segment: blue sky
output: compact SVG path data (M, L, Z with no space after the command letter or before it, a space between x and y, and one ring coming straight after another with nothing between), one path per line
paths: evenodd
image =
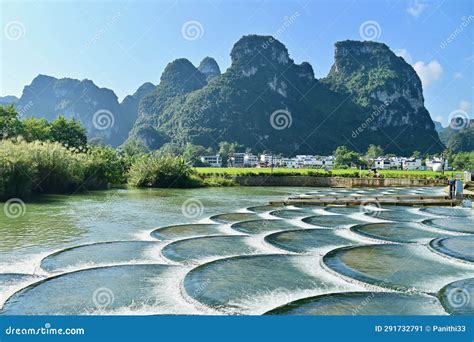
M85 78L92 79L98 86L113 89L120 99L133 92L147 80L157 84L165 65L175 58L186 57L196 65L206 56L214 57L223 71L230 65L229 53L234 43L243 35L254 33L275 36L286 45L292 58L298 63L306 60L312 64L317 78L324 77L328 72L333 61L334 43L339 40L352 39L373 39L387 44L393 51L404 56L415 68L422 79L426 105L434 119L446 121L450 113L461 108L472 117L474 50L474 2L470 0L429 1L419 0L312 1L304 0L287 1L213 0L191 1L135 1L131 2L87 1L12 2L0 0L2 32L1 45L0 96L11 95L20 96L24 86L40 73L58 77Z

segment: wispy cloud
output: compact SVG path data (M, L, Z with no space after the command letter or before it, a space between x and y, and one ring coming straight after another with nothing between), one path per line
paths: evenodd
M414 0L413 2L412 0L406 10L409 14L416 18L418 18L426 8L428 6L427 5L424 1L420 0Z
M464 100L459 103L459 109L467 112L468 111L470 110L471 106L471 102L466 100Z
M426 87L435 81L439 80L441 78L443 71L441 64L437 60L433 60L427 64L423 61L419 61L414 64L413 67L417 73L421 80L423 87Z

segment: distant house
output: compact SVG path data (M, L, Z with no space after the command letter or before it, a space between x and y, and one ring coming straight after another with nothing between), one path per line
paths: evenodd
M259 163L259 157L255 155L249 153L245 153L243 163L244 167L256 167Z
M221 155L214 155L210 156L201 156L200 158L201 162L205 164L209 164L212 167L221 167L222 165L222 158L219 156Z
M301 165L298 159L294 158L282 158L281 162L283 167L292 168L300 168L300 164Z
M403 170L421 170L423 169L422 164L422 160L418 158L407 158L402 160L402 166Z
M432 170L437 172L441 172L443 170L447 170L449 166L448 161L446 158L444 161L444 168L443 165L443 158L438 157L435 157L431 158L426 158L425 163L426 167L428 170Z
M390 159L388 158L378 157L378 158L374 160L374 167L377 169L389 169L392 167L392 163Z
M231 166L234 167L244 167L244 160L246 153L242 153L238 152L240 153L235 153L231 156L230 161Z

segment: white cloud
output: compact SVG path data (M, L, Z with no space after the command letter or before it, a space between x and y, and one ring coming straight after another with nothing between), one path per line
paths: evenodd
M463 78L463 74L461 72L457 72L453 75L454 79L461 79Z
M411 1L409 6L406 10L409 14L416 18L419 17L426 8L427 6L425 2L420 0L413 0L415 1Z
M469 111L469 110L471 107L471 102L467 101L468 100L464 100L459 103L459 109L465 111Z
M395 51L395 53L396 55L403 58L407 63L411 64L412 62L412 58L411 56L406 49L399 49Z
M432 62L426 63L422 61L419 61L414 64L413 67L417 73L421 80L423 87L426 87L433 82L439 80L441 77L443 72L443 68L437 60L433 60Z

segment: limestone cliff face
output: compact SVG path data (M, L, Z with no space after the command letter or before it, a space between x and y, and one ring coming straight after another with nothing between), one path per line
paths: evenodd
M126 96L120 104L121 111L126 122L123 123L124 128L125 136L128 136L128 133L132 128L138 116L138 110L140 101L147 95L151 93L156 89L155 85L149 82L146 82L137 89L134 94Z
M58 79L54 77L43 75L38 75L31 84L25 87L21 97L16 104L16 108L22 117L42 117L51 120L61 115L79 120L86 129L90 138L98 138L107 144L116 145L121 143L129 128L123 125L127 120L122 113L116 95L112 90L105 88L100 88L90 80L81 80L66 78ZM97 122L98 115L94 123L94 115L98 111L101 117ZM108 129L100 129L105 126Z
M376 138L377 136L387 132L390 138L398 137L390 144L396 153L418 147L434 153L441 149L442 145L437 136L434 125L427 110L424 106L424 101L421 82L414 69L400 57L396 56L385 44L375 42L343 41L335 44L335 61L327 77L322 81L333 90L344 95L351 95L352 100L360 106L370 121L367 130L373 133L366 136Z
M198 67L198 70L206 76L206 80L208 81L215 77L220 75L221 73L219 66L215 60L216 59L214 59L210 57L205 57L201 62Z
M196 68L186 59L179 59L169 64L162 75L160 85L140 102L139 117L130 137L152 142L169 141L180 144L191 143L206 146L215 146L221 141L237 142L257 150L267 150L287 154L331 154L337 146L345 145L363 152L369 144L381 145L386 152L407 155L416 150L433 153L443 148L427 110L424 105L421 83L413 68L383 44L370 42L345 41L336 43L335 62L328 76L322 80L315 79L311 65L306 62L296 65L283 44L271 36L247 35L236 42L231 52L231 65L223 74L218 74L214 63L208 60ZM275 112L287 115L281 122L285 127L278 126L278 122L273 122ZM353 131L363 126L363 130L354 136ZM155 142L153 148L159 147ZM208 82L212 73L212 81Z

